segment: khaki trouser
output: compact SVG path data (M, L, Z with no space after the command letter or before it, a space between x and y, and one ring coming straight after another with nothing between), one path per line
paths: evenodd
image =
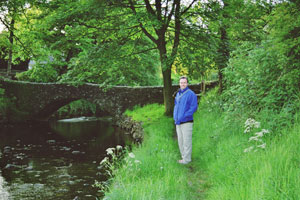
M191 122L187 122L189 123L185 123L178 125L176 125L176 129L178 141L178 143L181 155L182 158L185 163L191 162L192 146L192 137L193 123Z

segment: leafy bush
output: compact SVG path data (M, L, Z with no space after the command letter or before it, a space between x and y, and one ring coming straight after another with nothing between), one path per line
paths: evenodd
M250 117L263 110L269 112L278 114L274 121L283 122L287 120L285 119L291 119L299 106L299 101L300 97L299 90L300 80L299 73L300 75L299 61L300 53L299 49L300 43L300 34L294 32L300 28L300 18L297 14L295 5L291 4L282 4L275 9L267 29L270 33L260 44L245 42L235 51L231 55L228 67L224 70L226 85L226 89L223 95L225 101L224 106L226 110L242 113L247 113ZM292 23L286 23L286 19L294 22ZM283 115L285 120L279 120Z
M40 64L36 65L31 69L27 71L21 73L17 73L16 78L19 80L23 81L40 82L55 82L58 80L59 76L58 70L56 68L53 64L41 65L43 64Z

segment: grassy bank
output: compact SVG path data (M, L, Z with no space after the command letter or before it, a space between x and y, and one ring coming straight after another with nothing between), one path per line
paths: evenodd
M294 125L287 121L288 126L280 130L273 130L259 138L262 141L250 140L257 133L261 133L262 129L269 130L268 127L272 127L272 116L266 116L263 114L255 117L261 119L259 128L253 128L252 131L245 133L246 128L244 123L247 119L238 119L234 120L230 119L231 115L227 115L217 110L210 110L209 106L206 102L202 102L202 106L196 115L194 146L193 156L195 161L193 165L196 171L202 171L207 177L206 182L207 184L206 199L226 199L247 200L268 199L272 200L293 199L300 199L300 178L300 149L299 145L300 135L300 122L296 116Z
M299 120L294 124L280 131L271 131L255 140L249 142L249 138L269 127L267 120L260 122L260 127L252 129L245 134L244 119L232 119L233 115L228 115L211 105L208 99L203 99L195 116L193 139L193 163L186 165L180 165L175 161L179 159L179 153L172 119L163 115L163 106L157 105L151 105L126 112L136 120L143 121L146 134L143 144L138 147L134 147L131 155L121 169L117 170L110 189L105 195L105 199L210 199L214 200L219 199L253 200L262 199L300 199L300 178L300 146L298 145L300 128ZM261 119L271 119L264 116L257 117Z
M146 133L143 144L133 149L134 158L130 157L130 161L125 164L117 173L112 186L110 192L106 193L106 199L187 199L195 199L194 193L191 193L188 179L189 173L189 169L176 163L176 161L179 157L178 153L177 144L174 139L174 131L173 122L171 118L163 116L164 106L156 105L150 105L145 107L136 109L132 112L127 112L127 114L133 116L134 120L144 121L143 125Z

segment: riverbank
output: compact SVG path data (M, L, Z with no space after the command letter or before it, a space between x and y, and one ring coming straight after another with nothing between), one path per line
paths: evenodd
M131 156L134 157L134 161L125 163L122 168L118 170L112 186L110 192L106 194L106 199L186 199L184 198L193 199L197 198L190 191L190 185L186 178L190 172L189 168L177 164L178 155L177 144L174 138L174 128L172 118L163 115L164 109L161 105L153 104L155 105L149 105L142 108L137 108L134 112L127 111L126 114L132 116L133 120L142 121L145 133L143 143L138 146L140 147L133 147Z
M298 144L300 128L299 115L295 119L294 124L289 123L286 127L280 130L271 132L272 116L257 116L257 121L251 121L258 126L245 133L245 124L246 118L232 119L232 115L224 113L208 99L203 98L195 115L194 123L192 164L180 165L176 162L179 158L179 153L172 118L163 115L163 106L157 105L150 105L132 110L125 113L138 121L142 121L145 132L144 141L140 146L133 148L134 162L124 164L121 169L116 170L110 190L105 193L105 199L188 199L229 199L238 200L243 199L247 200L266 199L300 199L299 165L300 157L300 149ZM253 138L263 132L262 137Z

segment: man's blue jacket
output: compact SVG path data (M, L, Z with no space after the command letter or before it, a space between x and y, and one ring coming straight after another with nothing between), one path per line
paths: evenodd
M197 101L197 97L194 92L187 87L183 90L179 90L175 98L175 104L173 113L173 117L176 125L182 124L182 123L186 122L193 121L193 115L194 113L197 109L198 105Z

